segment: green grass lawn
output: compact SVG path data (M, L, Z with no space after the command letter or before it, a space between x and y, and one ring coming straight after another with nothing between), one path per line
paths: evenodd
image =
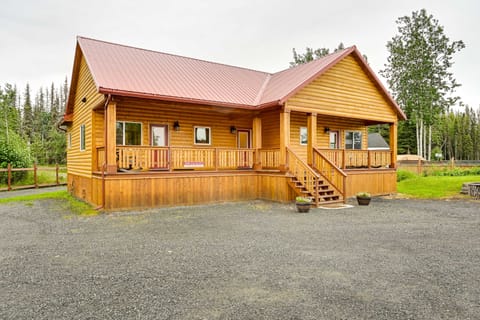
M39 194L31 195L20 196L16 196L8 198L0 199L0 205L15 202L23 202L31 205L35 201L39 200L48 199L61 200L62 208L67 209L71 213L77 215L95 215L100 212L96 210L90 205L73 197L66 191L58 191L56 192L47 192Z
M470 182L480 182L480 175L473 175L469 176L439 176L415 177L398 182L397 189L398 192L407 196L418 198L433 199L446 198L460 195L459 193L463 183Z

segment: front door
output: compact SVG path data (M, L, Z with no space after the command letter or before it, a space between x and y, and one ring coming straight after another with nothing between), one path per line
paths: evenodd
M338 149L339 147L339 132L337 131L330 131L329 145L330 149Z
M250 130L241 129L237 129L237 148L240 149L247 149L251 148ZM237 164L238 168L249 168L250 166L250 161L249 157L250 153L246 151L241 151L243 152L238 152Z
M242 149L251 147L250 142L250 130L239 129L238 131L237 129L237 148Z
M151 145L154 146L163 147L168 146L168 126L166 125L151 125Z
M168 147L168 125L150 125L150 140L151 146L156 147ZM168 169L168 149L160 148L156 148L152 150L150 158L150 169Z

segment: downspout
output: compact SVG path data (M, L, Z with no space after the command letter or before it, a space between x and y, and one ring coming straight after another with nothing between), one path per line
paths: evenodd
M107 111L108 105L110 102L112 98L111 94L108 94L106 101L105 99L104 110L104 154L105 152L104 162L102 166L102 200L101 205L96 208L95 209L95 210L99 210L104 208L105 204L105 174L107 163L107 151L106 153L107 139L108 135L107 134Z

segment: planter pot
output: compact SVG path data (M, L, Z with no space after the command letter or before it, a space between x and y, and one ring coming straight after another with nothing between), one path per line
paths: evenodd
M358 197L357 195L357 201L359 205L369 205L371 198L372 197Z
M309 211L311 207L311 203L301 202L297 202L296 205L298 212L305 213L309 212Z

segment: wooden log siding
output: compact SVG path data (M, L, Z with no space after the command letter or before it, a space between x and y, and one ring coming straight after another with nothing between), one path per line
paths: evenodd
M194 145L194 126L203 126L211 128L211 144L205 147L236 148L237 146L237 135L230 132L230 127L234 126L238 129L252 129L253 115L247 112L236 113L237 111L226 109L224 110L212 109L207 106L193 106L148 100L142 100L126 98L117 98L117 121L138 122L142 123L142 145L146 146L151 145L150 136L150 124L168 125L168 137L170 146L193 147L204 147L203 145ZM178 131L173 130L173 125L176 120L180 126Z
M397 121L397 116L394 108L381 92L372 80L365 74L357 60L352 56L348 56L334 66L324 74L308 85L287 101L288 108L295 111L308 112L316 112L337 117L362 119L390 123Z
M80 64L79 76L75 91L76 91L74 104L73 117L73 124L67 128L67 132L71 134L71 146L67 151L67 167L69 173L90 177L94 167L98 161L94 161L93 153L96 153L95 147L92 140L92 108L99 104L103 99L103 95L97 93L95 84L84 58L82 57ZM85 150L80 151L80 126L85 124ZM85 98L85 102L81 101Z
M267 111L261 113L262 127L262 148L269 149L280 148L279 135L280 112L279 108L274 110Z

